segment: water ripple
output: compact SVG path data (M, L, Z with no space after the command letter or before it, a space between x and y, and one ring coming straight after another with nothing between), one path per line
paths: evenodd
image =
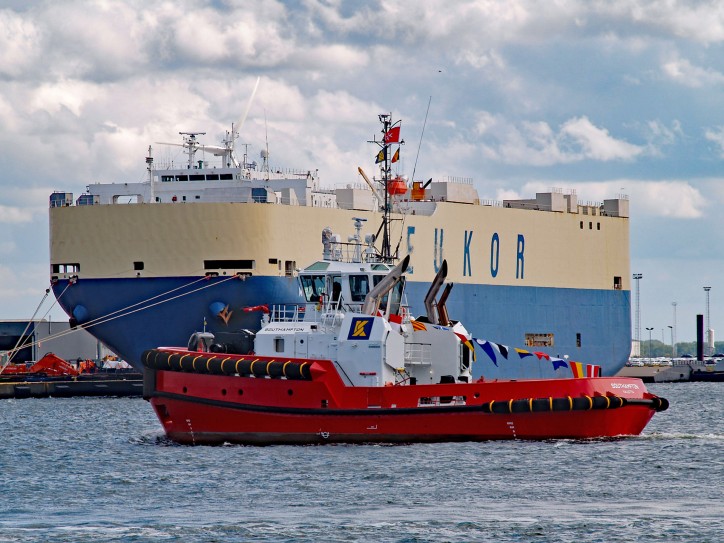
M166 438L149 404L139 399L31 399L0 402L0 423L5 431L0 444L0 488L6 489L0 502L0 542L117 542L324 541L333 542L376 541L393 543L490 541L503 542L719 542L724 529L720 490L724 483L724 435L721 428L722 384L712 383L696 386L682 384L650 385L651 391L671 399L671 410L657 414L642 436L600 440L522 441L402 445L348 445L251 447L232 445L217 447L178 446Z

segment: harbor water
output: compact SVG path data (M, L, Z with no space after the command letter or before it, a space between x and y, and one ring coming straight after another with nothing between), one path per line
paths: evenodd
M721 542L724 532L724 386L720 383L648 384L649 391L670 399L670 410L657 414L641 436L610 440L529 442L521 441L390 446L369 445L285 446L259 447L240 446L196 447L175 445L166 439L149 403L137 398L24 399L0 401L0 542L158 542L286 541L463 542L467 541L522 542Z

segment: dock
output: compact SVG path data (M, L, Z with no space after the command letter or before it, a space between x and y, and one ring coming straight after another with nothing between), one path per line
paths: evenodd
M647 383L682 382L724 382L724 362L720 361L715 364L695 360L684 360L676 359L665 364L655 363L640 365L627 365L618 372L616 376L638 378Z
M133 396L142 396L143 386L143 377L141 373L133 372L125 373L106 373L84 374L77 376L52 377L36 379L28 379L8 376L8 378L0 380L0 399L39 398L53 397L106 396L128 397Z

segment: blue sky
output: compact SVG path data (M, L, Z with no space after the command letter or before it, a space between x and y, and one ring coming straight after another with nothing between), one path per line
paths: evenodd
M654 327L653 337L669 342L674 300L677 304L677 338L683 341L695 338L695 314L705 312L704 286L711 286L711 326L724 336L723 224L724 182L724 6L716 2L646 1L386 1L362 3L342 0L281 2L265 1L4 1L0 21L0 318L30 318L43 295L49 281L47 203L53 189L81 193L89 182L143 180L147 145L160 141L178 141L178 131L206 131L206 144L217 144L232 122L239 121L258 76L261 82L241 136L257 156L268 134L272 166L319 169L322 181L330 186L358 182L356 166L371 164L368 140L377 130L377 114L390 111L403 120L403 136L409 143L401 166L410 176L428 102L430 109L415 177L472 176L483 199L524 196L553 187L575 188L581 200L599 201L623 192L631 197L631 272L641 273L641 328ZM155 145L157 156L179 159L168 150ZM51 317L64 317L56 306Z

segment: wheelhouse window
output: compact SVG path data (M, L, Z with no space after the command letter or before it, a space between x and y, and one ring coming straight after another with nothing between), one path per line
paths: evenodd
M331 297L332 301L336 302L340 301L342 289L342 280L341 276L333 276L329 278L330 283L329 288L329 292L331 292Z
M370 289L369 284L369 277L366 275L351 275L349 278L351 298L351 302L363 302Z
M399 314L402 300L402 296L404 289L404 276L395 285L386 298L389 297L390 301L390 307L389 314Z
M309 302L316 302L320 300L320 296L326 293L325 277L320 275L301 275L300 279L305 299Z

